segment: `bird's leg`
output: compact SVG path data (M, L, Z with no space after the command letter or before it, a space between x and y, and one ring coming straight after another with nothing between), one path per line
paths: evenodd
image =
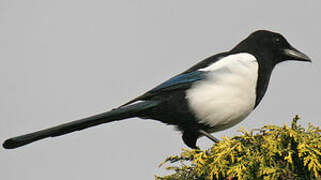
M210 134L203 130L199 130L199 133L207 137L213 141L213 142L218 143L219 141L219 140Z

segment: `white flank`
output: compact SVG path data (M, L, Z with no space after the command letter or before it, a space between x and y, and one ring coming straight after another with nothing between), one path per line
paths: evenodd
M211 132L220 131L235 125L244 119L254 108L256 99L256 87L258 76L258 63L255 57L248 53L238 53L240 54L230 55L225 57L205 68L199 69L199 71L208 71L209 74L206 80L200 81L187 91L186 97L188 100L190 108L194 111L196 116L200 121L200 123L206 124L212 127Z

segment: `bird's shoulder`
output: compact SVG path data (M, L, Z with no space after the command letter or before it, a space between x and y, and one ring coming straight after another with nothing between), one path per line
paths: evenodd
M200 69L205 68L212 64L217 62L225 57L229 56L230 54L231 56L231 52L224 52L217 54L209 57L201 61L188 69L181 74L188 73L189 73L200 70Z

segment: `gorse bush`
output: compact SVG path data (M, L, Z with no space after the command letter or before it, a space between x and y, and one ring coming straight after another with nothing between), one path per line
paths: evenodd
M184 149L182 153L178 156L172 156L167 158L161 165L165 163L175 163L165 168L169 170L174 170L173 174L162 177L156 176L156 180L208 180L231 179L235 180L252 179L262 179L266 180L275 179L321 179L321 129L310 125L305 129L297 124L298 116L293 119L291 128L285 125L281 127L273 125L266 125L259 129L255 129L248 132L241 128L242 135L231 138L223 137L223 140L218 143L213 145L210 149L202 151L200 150L192 150Z

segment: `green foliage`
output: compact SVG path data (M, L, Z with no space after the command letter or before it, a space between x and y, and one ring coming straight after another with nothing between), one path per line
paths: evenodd
M299 118L297 115L293 120L291 128L285 125L281 127L273 125L266 125L259 129L252 130L248 132L241 128L242 135L231 138L223 137L223 140L218 143L213 145L210 149L202 151L200 150L192 150L184 149L182 153L178 156L172 156L167 158L161 165L167 162L175 163L171 166L165 168L176 172L168 176L160 177L156 176L156 180L195 180L240 179L262 179L266 180L275 179L321 179L321 129L320 129L309 124L307 130L296 124Z

